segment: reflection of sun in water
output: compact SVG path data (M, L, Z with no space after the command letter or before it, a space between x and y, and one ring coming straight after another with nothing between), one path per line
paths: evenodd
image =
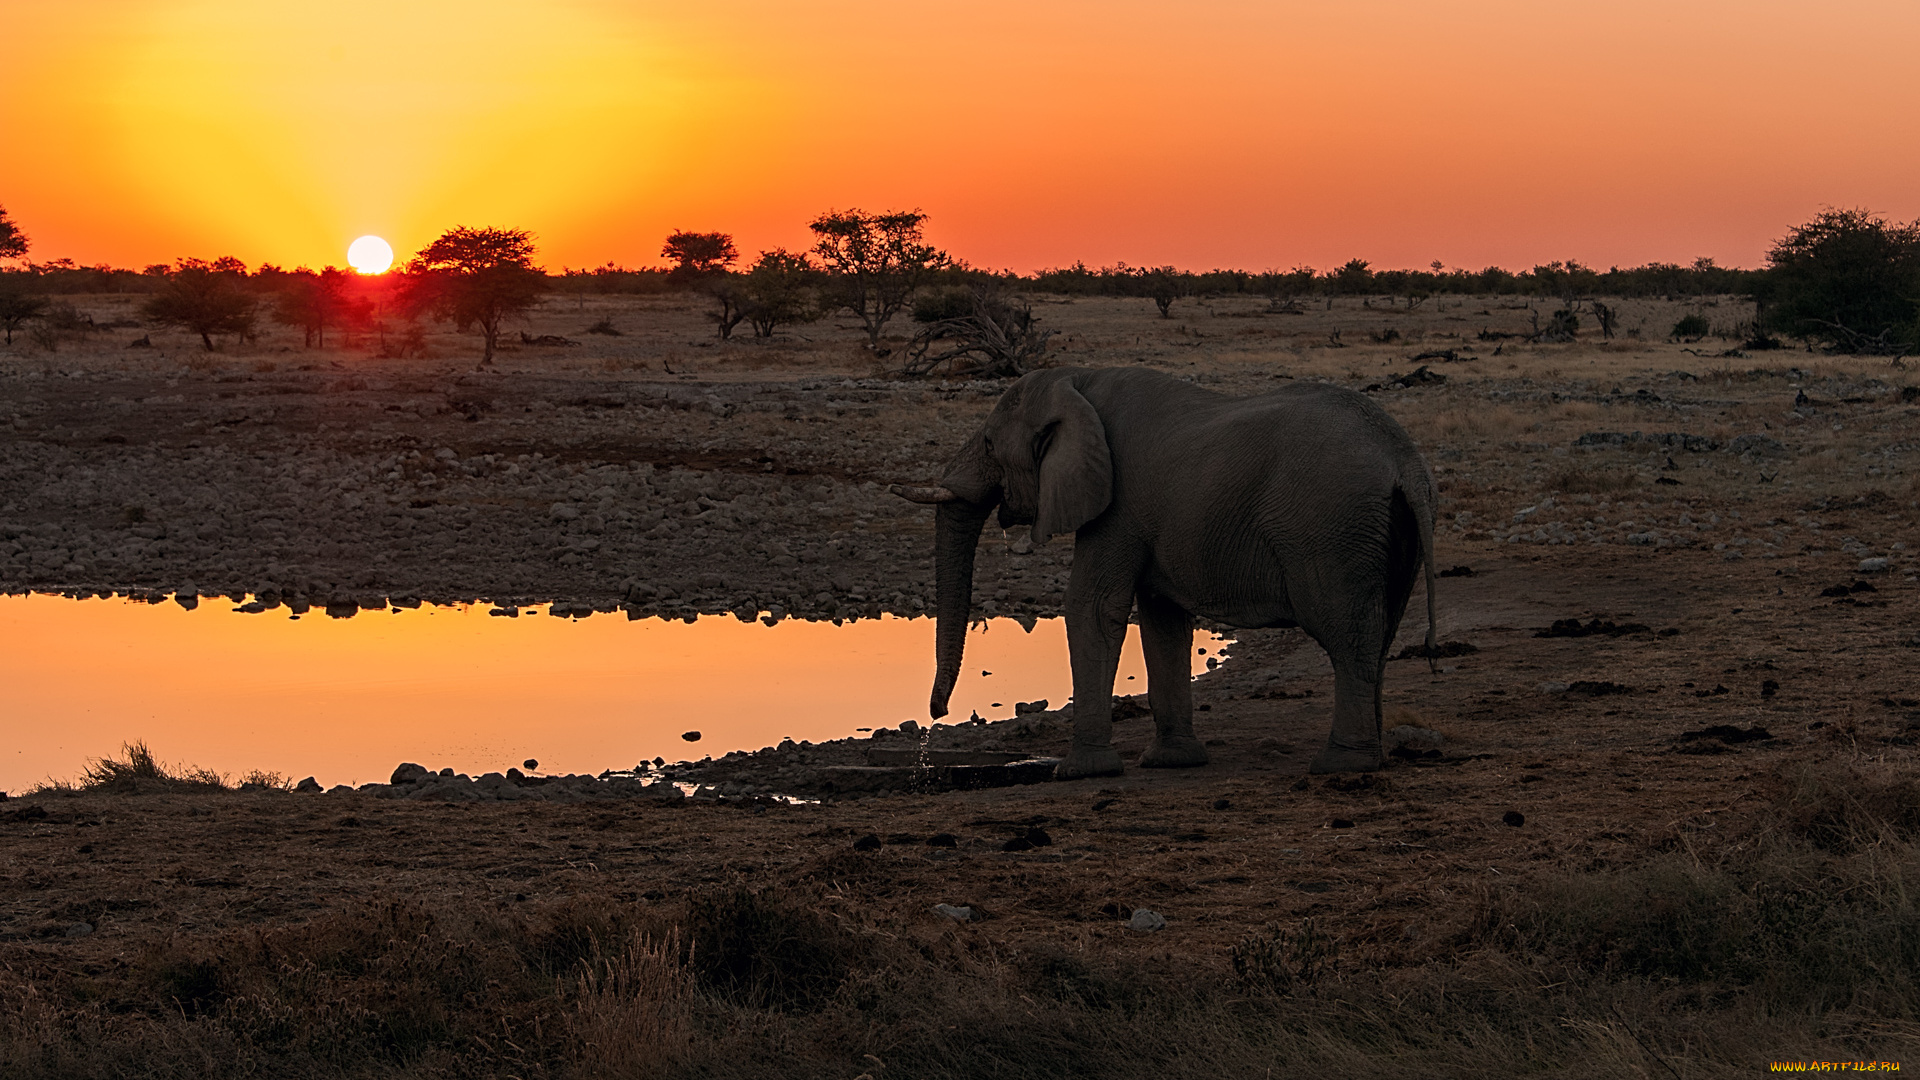
M351 243L347 252L347 260L354 269L363 274L379 274L389 269L393 261L393 252L389 244L378 236L369 235L360 237Z

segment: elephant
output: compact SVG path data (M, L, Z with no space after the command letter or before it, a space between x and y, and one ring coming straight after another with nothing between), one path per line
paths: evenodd
M1428 600L1427 654L1434 655L1434 481L1412 438L1384 410L1360 392L1304 381L1253 397L1230 397L1148 368L1048 368L1027 374L1007 389L982 427L956 454L938 487L894 489L898 495L936 505L936 670L928 713L943 718L960 669L971 608L975 554L984 523L997 507L1000 526L1031 525L1034 543L1075 533L1065 605L1073 690L1072 742L1054 775L1060 779L1120 774L1124 764L1112 744L1113 685L1129 618L1137 605L1155 734L1139 763L1143 768L1207 765L1208 751L1193 732L1190 663L1195 615L1235 628L1300 627L1326 650L1336 675L1329 740L1309 765L1314 773L1369 771L1382 768L1381 686L1388 652L1423 566Z

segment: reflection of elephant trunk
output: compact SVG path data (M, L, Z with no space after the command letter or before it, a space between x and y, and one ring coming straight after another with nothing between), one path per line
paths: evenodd
M1000 525L1031 524L1037 541L1077 533L1066 607L1075 703L1073 745L1057 772L1062 777L1109 774L1122 768L1111 742L1112 689L1127 622L1137 607L1157 735L1140 763L1148 767L1206 764L1205 746L1192 734L1189 668L1194 614L1239 627L1301 627L1326 649L1335 670L1334 722L1327 747L1312 763L1316 772L1374 769L1382 764L1380 693L1387 653L1423 565L1428 588L1428 644L1433 643L1433 481L1409 436L1373 402L1352 391L1301 383L1255 398L1229 398L1146 369L1059 369L1027 375L1006 392L983 427L956 456L940 487L894 489L913 501L936 504L937 666L929 713L943 717L960 670L971 603L975 552L985 519L997 506Z

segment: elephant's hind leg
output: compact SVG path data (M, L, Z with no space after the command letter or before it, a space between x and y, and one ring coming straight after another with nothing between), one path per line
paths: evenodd
M1359 671L1354 663L1335 660L1334 720L1327 745L1310 763L1309 772L1315 773L1378 771L1384 764L1381 724L1381 665L1370 672Z
M1191 767L1207 764L1209 759L1203 743L1194 736L1192 725L1192 695L1189 668L1192 644L1192 618L1188 611L1167 599L1142 593L1138 601L1139 620L1148 680L1149 700L1155 725L1155 738L1140 760L1142 768Z

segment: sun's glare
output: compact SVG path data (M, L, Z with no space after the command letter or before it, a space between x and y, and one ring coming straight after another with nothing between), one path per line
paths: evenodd
M361 273L370 275L383 273L390 268L393 262L393 252L391 246L379 236L367 235L352 241L347 252L347 260L354 269Z

